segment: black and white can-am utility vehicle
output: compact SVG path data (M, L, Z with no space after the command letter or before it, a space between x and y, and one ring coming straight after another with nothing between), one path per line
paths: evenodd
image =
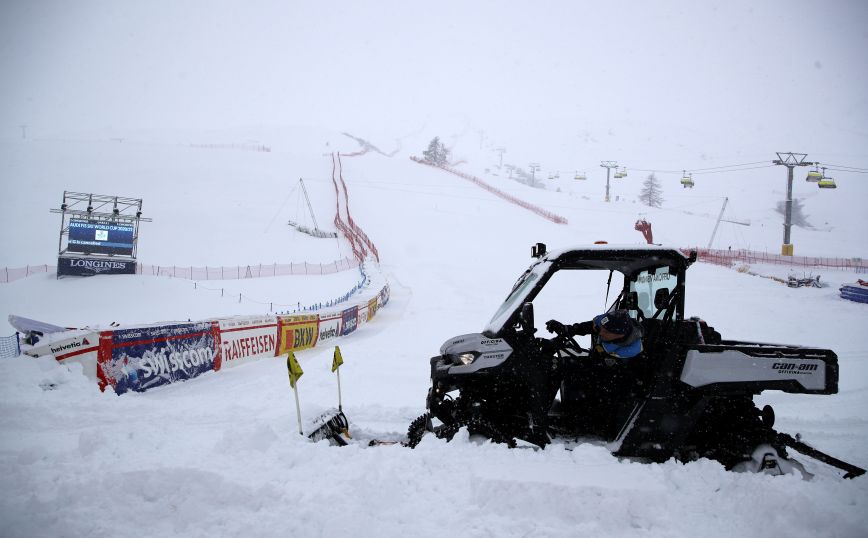
M513 446L516 438L543 447L554 438L603 441L617 456L657 462L675 458L684 462L704 457L720 461L727 469L785 473L802 466L788 456L788 447L845 471L848 478L864 474L864 470L834 458L774 429L774 413L770 405L758 410L752 398L765 390L821 395L836 394L838 381L837 355L831 350L785 345L725 340L701 318L684 318L686 272L697 256L657 246L596 245L548 253L542 243L531 249L536 261L522 274L483 332L450 338L430 361L432 385L427 396L427 411L408 428L409 445L414 447L428 430L448 440L461 428ZM606 356L564 334L548 339L539 337L537 324L556 317L568 322L589 320L596 314L617 309L627 310L643 331L643 352L627 361ZM545 315L535 321L534 310Z

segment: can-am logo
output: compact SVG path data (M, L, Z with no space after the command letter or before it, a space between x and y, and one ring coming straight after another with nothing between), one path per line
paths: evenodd
M818 368L818 364L798 363L793 363L777 362L772 365L772 368L778 370L778 373L795 374L813 374Z

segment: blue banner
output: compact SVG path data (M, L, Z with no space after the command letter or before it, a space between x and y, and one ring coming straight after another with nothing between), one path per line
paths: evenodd
M142 392L155 387L193 378L214 369L215 343L211 322L197 322L191 323L112 331L112 341L111 362L102 364L105 375L112 383L117 394L122 394L129 390Z
M340 336L346 336L356 330L358 322L358 309L356 305L342 311L342 318Z
M91 276L99 274L136 274L136 262L131 260L124 260L107 258L99 259L90 258L68 257L59 257L57 271L58 276Z
M89 254L93 253L106 254L113 254L131 256L133 251L134 241L134 225L125 223L114 223L103 221L94 221L71 219L69 223L69 235L67 249L70 252Z

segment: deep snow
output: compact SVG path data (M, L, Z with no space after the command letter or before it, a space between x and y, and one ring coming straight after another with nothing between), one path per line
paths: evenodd
M416 449L363 446L367 438L401 438L411 420L423 412L430 358L451 335L481 330L530 260L530 245L541 240L553 249L595 241L639 242L633 223L642 212L653 222L655 238L673 246L706 245L722 200L712 188L684 194L670 183L663 186L673 200L657 212L634 203L638 174L617 185L618 202L602 203L600 174L583 184L572 180L537 190L485 172L495 158L457 137L454 148L469 161L462 167L511 194L569 218L569 225L552 224L455 176L413 163L407 157L426 148L431 132L409 139L392 159L373 153L343 160L352 215L380 249L380 273L391 285L391 302L355 334L337 341L346 361L342 371L343 403L359 444L340 449L299 437L283 359L267 359L140 394L102 394L78 371L47 358L0 360L0 518L5 536L109 536L131 532L150 536L265 535L571 536L596 534L618 536L863 536L868 525L866 477L844 482L833 469L802 458L815 480L730 473L714 462L647 464L619 461L595 444L514 450L469 439L463 431L451 444L427 437ZM297 176L305 177L321 225L333 216L330 151L355 152L356 142L337 133L301 131L260 136L272 153L194 149L163 138L120 143L100 140L40 140L2 144L6 170L21 178L3 200L4 264L52 263L58 222L46 209L58 205L63 189L141 196L154 222L143 225L139 258L148 263L190 265L333 260L347 254L348 246L295 234L284 222L298 215ZM831 397L764 393L757 401L775 405L779 430L803 434L805 441L864 468L868 432L868 341L865 306L838 299L836 286L866 275L830 270L819 271L830 287L790 289L774 281L699 263L688 272L687 314L702 316L728 338L810 345L835 349L841 365L840 393ZM268 311L261 305L212 296L185 280L145 276L55 280L49 274L0 285L2 311L72 326L176 320ZM357 271L322 277L288 277L200 284L282 301L326 298L355 284ZM866 217L818 204L812 209L830 222L830 231L793 230L797 252L852 257L868 251L858 223ZM780 218L771 212L776 194L753 195L735 178L727 187L736 208L764 225L720 230L734 248L763 245L773 253L779 249ZM298 353L305 374L298 387L306 423L336 403L335 380L330 372L331 346ZM585 320L603 307L605 282L593 288L569 290L537 319ZM860 185L859 195L837 195L839 208L866 194ZM753 267L759 274L787 274L782 267ZM209 135L194 133L186 139L208 143Z

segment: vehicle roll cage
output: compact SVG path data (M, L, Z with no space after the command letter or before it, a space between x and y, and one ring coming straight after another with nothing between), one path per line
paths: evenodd
M685 286L686 269L696 260L695 251L688 257L678 250L660 247L623 247L581 248L545 253L545 245L537 245L542 247L538 259L522 276L516 284L514 291L527 275L539 264L548 262L549 266L540 276L520 302L513 306L513 310L498 332L518 325L523 304L533 301L556 272L563 270L607 270L611 273L616 271L624 275L624 284L619 294L609 309L624 308L637 312L637 317L644 317L637 304L636 294L630 291L630 284L635 281L644 270L653 274L662 267L667 267L670 275L677 277L676 285L672 292L655 296L654 305L658 308L652 318L656 318L663 312L662 321L683 320L684 316ZM485 332L493 336L494 330ZM540 251L535 249L535 255Z

